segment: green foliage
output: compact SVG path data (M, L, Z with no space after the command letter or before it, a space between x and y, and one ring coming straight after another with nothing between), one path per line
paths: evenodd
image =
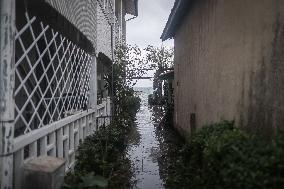
M138 78L147 72L143 69L146 65L141 53L141 51L137 46L123 45L120 46L116 47L115 53L115 57L113 67L113 73L104 79L108 82L107 83L106 87L113 92L113 97L112 99L114 107L115 114L120 114L124 112L122 110L126 108L125 106L129 106L129 103L132 103L132 101L137 101L138 97L135 97L133 87L137 81L135 78ZM127 116L132 116L131 114Z
M149 45L148 47L144 49L146 52L146 60L149 64L150 62L153 69L154 67L156 70L160 69L164 69L173 67L174 49L172 48L168 48L163 46L161 47L156 47Z
M132 121L130 120L124 120L121 118L119 119L115 119L110 125L106 127L102 127L92 135L87 137L84 142L80 144L76 152L76 162L74 172L67 175L65 179L66 181L65 188L91 188L106 187L108 184L108 188L122 188L129 187L130 183L130 179L132 175L131 170L131 165L130 160L125 157L126 143L126 136L128 135ZM135 105L135 109L130 110L136 112L139 106Z
M226 188L239 189L243 188L247 189L260 188L284 188L284 137L283 133L276 136L270 141L262 139L262 137L250 134L233 127L233 122L222 122L222 123L204 127L194 134L191 138L188 144L184 145L181 149L176 151L176 156L175 161L172 166L172 170L168 172L166 184L168 188L200 188L208 188L217 189Z
M77 179L76 183L75 183L72 185L65 184L64 187L64 188L69 189L85 189L99 187L104 188L108 186L108 180L101 176L95 176L94 173L90 173L76 178L75 179ZM74 179L74 176L73 178Z
M94 134L86 138L84 142L80 144L80 145L77 151L78 152L76 164L75 169L83 173L87 172L86 173L94 171L94 170L101 175L106 176L110 173L111 169L114 165L112 163L116 161L116 160L121 154L120 152L124 150L124 137L125 131L121 126L115 127L118 126L114 124L108 127L103 127L98 131Z
M77 149L76 163L73 174L69 175L66 182L73 186L77 186L79 182L79 185L83 181L82 176L87 175L93 172L104 177L108 179L109 181L110 188L117 185L122 185L130 181L127 181L131 175L129 167L130 167L130 162L125 157L125 152L126 146L125 137L127 134L127 127L118 123L114 121L111 125L107 127L103 127L92 135L87 137L84 142L80 144L78 150ZM124 166L128 164L128 167Z
M173 48L159 47L149 46L145 49L146 53L146 62L152 66L149 66L155 70L155 72L153 82L153 96L150 97L150 101L152 105L159 105L163 104L162 93L162 80L159 78L160 74L165 73L168 69L173 67L173 64L174 52Z
M126 141L127 136L131 129L136 114L140 107L141 98L131 95L124 100L125 104L120 107L122 111L112 122L108 127L102 127L92 135L88 136L79 146L76 152L76 162L74 172L68 175L67 174L65 188L95 188L108 186L108 188L124 188L130 185L130 179L132 175L131 170L131 165L130 160L125 157Z
M76 162L73 173L69 173L65 178L65 188L80 188L84 189L95 188L130 188L130 179L132 175L131 170L131 161L125 157L126 143L127 136L130 131L140 106L141 99L135 95L132 84L127 78L128 77L143 73L139 71L136 72L134 68L131 68L131 61L136 61L132 59L134 55L130 53L138 54L140 53L138 48L135 47L131 48L124 46L116 50L116 61L113 67L113 75L106 78L108 83L106 87L113 88L113 98L112 98L115 110L114 119L110 125L106 127L102 127L92 135L85 138L84 142L80 144L76 152ZM131 73L127 72L128 67L132 69Z

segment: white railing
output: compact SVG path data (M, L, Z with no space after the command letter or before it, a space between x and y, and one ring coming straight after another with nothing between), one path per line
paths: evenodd
M97 110L97 127L99 128L101 126L105 125L109 125L112 118L111 117L111 101L109 97L105 99L104 98L102 104L98 105Z
M98 129L103 125L108 125L110 122L110 118L107 118L107 120L99 119L102 117L104 118L110 115L110 98L104 100L102 104L98 105L97 110L87 110L60 120L49 125L33 131L25 135L15 138L14 151L15 149L14 158L15 188L21 188L22 173L22 168L25 162L40 156L45 156L45 155L58 157L63 158L66 160L65 166L67 171L74 167L76 150L79 144L79 142L84 140L87 136L91 134Z

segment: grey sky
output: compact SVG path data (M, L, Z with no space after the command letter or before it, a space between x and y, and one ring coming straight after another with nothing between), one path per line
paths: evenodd
M162 44L160 37L167 21L169 15L174 3L174 0L138 0L139 16L133 20L132 20L127 23L127 43L132 45L137 44L140 48L144 48L148 46L148 45L161 46ZM140 80L136 86L144 86L151 87L153 83L149 80ZM169 46L173 46L173 42L174 41L170 40L163 43L163 45ZM151 74L153 73L148 73Z

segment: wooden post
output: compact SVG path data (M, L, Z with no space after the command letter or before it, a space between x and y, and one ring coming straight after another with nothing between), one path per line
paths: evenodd
M0 17L1 21L0 28L0 189L13 188L13 156L14 148L13 150L14 130L14 98L13 94L15 81L15 74L14 70L15 60L15 47L14 43L15 33L15 0L0 0Z

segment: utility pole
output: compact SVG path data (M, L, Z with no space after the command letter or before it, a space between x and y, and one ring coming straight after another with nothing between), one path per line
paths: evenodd
M0 28L0 189L13 189L13 170L14 134L14 96L13 96L15 80L15 70L14 72L15 61L15 0L0 0L0 17L1 21Z

